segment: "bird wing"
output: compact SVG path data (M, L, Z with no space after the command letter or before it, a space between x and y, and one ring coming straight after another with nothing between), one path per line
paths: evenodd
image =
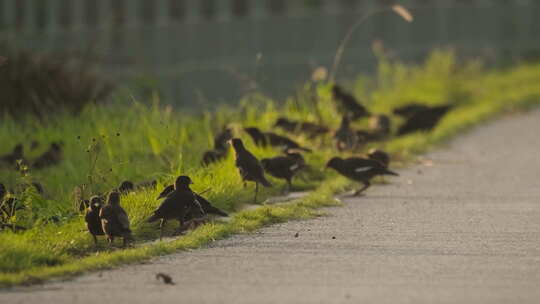
M128 216L124 209L122 207L118 206L117 209L117 217L118 221L123 229L128 230L129 230L130 225Z
M158 200L162 198L166 197L175 190L173 185L168 185L170 186L165 187L163 191L159 194L158 199Z
M348 168L356 173L359 173L368 171L372 169L380 168L381 164L377 161L369 159L360 158L354 157L349 158L345 159L345 163Z

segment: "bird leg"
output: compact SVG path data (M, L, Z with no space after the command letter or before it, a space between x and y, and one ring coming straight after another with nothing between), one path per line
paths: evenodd
M106 239L108 239L108 242L109 246L112 246L114 241L114 236L110 236Z
M352 196L357 196L359 195L364 191L370 186L370 182L368 181L363 181L364 187L362 187L362 188L355 191Z
M166 222L166 220L165 219L161 219L160 226L159 225L160 231L160 236L159 240L161 241L162 240L163 232L163 228Z
M99 246L98 245L97 236L92 234L94 241L95 247Z
M288 192L291 192L292 190L292 180L290 179L287 180L288 186Z
M256 187L255 188L254 204L258 203L257 202L258 186L258 182L255 182Z

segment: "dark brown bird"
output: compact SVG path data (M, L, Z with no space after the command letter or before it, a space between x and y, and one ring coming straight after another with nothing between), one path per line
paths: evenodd
M172 277L164 273L157 273L156 275L156 279L158 280L162 280L164 284L172 285L176 285L175 284L172 279Z
M301 150L307 152L311 152L311 150L307 148L302 147L294 141L284 136L279 135L271 132L262 132L257 128L253 127L249 127L244 129L250 136L253 140L257 146L261 146L264 147L269 145L273 147L278 147L284 150L293 149Z
M0 183L0 203L1 203L3 199L7 193L7 192L6 188L4 184Z
M144 189L150 188L154 188L155 189L157 185L157 181L155 180L148 181L142 182L138 184L134 184L134 183L128 180L122 182L118 188L118 192L122 194L127 194L134 191Z
M332 89L333 96L334 100L337 100L340 104L338 108L342 114L346 115L353 121L364 117L368 117L370 114L368 110L364 106L359 103L355 97L348 93L343 90L339 85L335 84Z
M305 134L307 136L312 139L318 136L324 135L330 131L330 129L324 126L308 122L293 121L283 117L281 117L275 122L274 127L278 127L288 132Z
M265 158L261 160L261 164L265 171L269 174L277 178L285 179L287 183L289 192L292 188L292 179L296 173L305 167L305 163L304 159L301 154L297 153L288 153L284 156L279 156L271 158Z
M227 156L229 148L227 142L232 138L233 134L231 129L225 128L223 131L214 137L214 146L213 150L204 151L202 163L206 166L212 163L217 162L223 159Z
M227 156L227 150L209 150L204 152L203 156L202 165L207 166L211 164L219 161L223 159Z
M59 164L63 157L63 153L61 143L57 142L52 142L49 149L40 156L33 162L32 167L36 169L43 169L43 168Z
M336 144L336 148L340 151L349 150L353 150L357 149L360 144L361 137L359 136L358 132L350 128L350 122L348 116L344 115L341 122L339 129L334 133L334 137Z
M93 196L89 202L89 206L86 211L85 218L86 225L89 232L93 237L96 247L98 243L97 236L105 234L102 225L100 217L100 213L102 206L102 199L97 196Z
M213 206L209 201L200 195L194 192L193 192L197 201L200 203L201 207L205 214L213 214L221 216L228 217L228 214L218 208ZM157 199L159 200L159 199L167 197L170 193L174 191L174 186L172 185L168 185L170 186L165 187L163 191L160 194Z
M353 180L363 183L364 187L354 192L354 196L358 195L368 188L370 185L370 180L377 175L394 175L398 176L398 174L387 169L379 161L355 157L344 159L338 157L334 157L327 163L326 168L332 168L342 175Z
M179 176L176 180L174 186L174 190L166 195L165 199L151 217L146 222L154 222L161 219L160 226L160 241L162 238L163 232L163 228L167 220L179 220L180 230L185 222L190 220L193 218L205 216L200 204L196 199L194 194L190 188L190 184L193 183L188 176Z
M243 144L242 140L234 137L231 141L236 155L236 160L235 162L236 166L239 170L240 175L245 185L247 181L255 182L255 193L254 202L256 203L258 191L258 184L260 183L266 187L272 187L271 183L265 178L263 169L257 158L246 149Z
M452 106L448 105L443 105L445 106L430 107L426 109L414 111L414 112L409 114L405 123L400 127L398 131L398 135L404 135L412 133L418 131L429 131L433 129L444 115L450 110L451 110Z
M2 156L0 156L0 161L5 163L11 166L16 166L18 160L24 160L24 148L22 144L17 144L13 149L11 153L6 154Z
M99 215L103 230L108 240L109 244L113 244L115 237L123 237L123 245L126 246L128 242L133 240L131 233L129 219L127 214L120 204L120 193L115 191L108 194L107 204L101 208Z
M429 111L432 107L425 105L416 103L413 103L393 109L393 114L396 115L406 118L407 118L418 112L425 111Z
M368 158L374 160L378 161L387 169L390 163L390 158L389 154L384 151L376 149L371 149L368 153Z

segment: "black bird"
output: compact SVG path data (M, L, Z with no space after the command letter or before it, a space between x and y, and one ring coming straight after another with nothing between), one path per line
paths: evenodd
M213 214L228 217L228 214L220 209L213 206L210 202L200 195L194 192L193 192L197 201L199 202L204 213L209 214ZM159 200L159 199L167 197L170 193L174 191L174 186L172 185L168 185L170 186L165 187L163 191L160 194L157 199Z
M89 232L93 237L95 245L97 246L97 235L104 235L104 233L100 217L99 215L102 207L102 199L97 196L93 196L89 202L89 206L86 210L85 219L86 225Z
M219 161L223 159L227 156L227 150L208 150L204 152L203 156L202 165L207 166L211 164Z
M393 109L393 114L406 118L407 118L418 112L423 111L427 111L431 109L432 109L432 107L425 105L416 103L413 103Z
M214 150L209 150L204 152L203 157L202 163L206 166L212 163L219 161L223 159L227 156L229 147L228 148L227 142L232 138L233 134L231 129L226 128L220 133L214 137Z
M0 156L0 161L10 165L16 166L18 160L24 160L24 148L22 144L17 144L14 148L11 153L6 154L2 156Z
M118 191L122 194L127 194L136 190L140 189L151 188L155 188L157 185L157 181L155 180L148 181L142 182L138 184L134 184L134 183L128 180L122 182L118 188Z
M327 163L326 168L332 168L342 175L353 180L361 182L364 186L353 194L354 196L358 195L370 186L370 180L377 175L393 175L398 176L398 174L387 169L379 161L355 157L344 159L338 157L334 157Z
M390 163L390 158L389 154L384 151L376 149L371 149L368 153L368 158L374 160L378 161L387 169Z
M350 94L344 91L339 85L335 84L332 89L333 97L335 100L339 101L340 105L339 109L343 114L348 116L353 121L364 117L368 117L370 114L368 110L356 100L356 98Z
M285 179L287 182L289 192L292 188L292 179L296 173L305 167L305 163L304 159L301 154L297 153L288 153L284 156L279 156L271 158L265 158L261 160L261 164L265 171L271 175L277 178Z
M361 136L360 138L358 132L350 128L350 122L348 116L344 115L341 122L339 129L334 133L334 138L336 142L336 147L339 151L348 150L353 150L359 147Z
M33 162L32 167L36 169L42 169L49 166L57 165L62 160L63 154L61 143L57 142L52 142L49 149L40 156Z
M389 136L391 132L391 123L390 118L386 115L378 114L380 115L375 115L370 117L369 122L369 129L373 139L378 140L383 139Z
M214 138L214 149L217 150L222 150L226 151L229 149L228 142L229 140L233 138L233 134L231 129L229 128L224 128L223 131L216 136Z
M453 107L449 105L443 105L445 106L430 107L432 108L417 111L410 115L407 119L405 123L400 127L398 131L398 135L403 135L412 133L418 131L429 131L433 129L444 115Z
M235 151L236 157L235 165L239 170L240 175L245 185L247 181L251 181L255 182L255 193L254 202L256 203L258 191L258 184L260 183L266 187L272 187L271 183L265 178L263 169L257 158L246 149L243 144L242 140L234 137L231 141L233 147Z
M103 230L110 245L113 243L115 237L122 237L124 247L128 242L133 240L131 233L129 219L127 214L120 204L120 193L115 191L108 194L107 204L101 208L99 215Z
M244 129L250 136L253 140L257 146L261 146L263 147L269 145L273 147L279 147L285 150L292 149L296 149L301 150L307 152L311 152L311 150L307 148L302 147L296 142L284 136L279 135L271 132L262 132L257 128L253 127L249 127Z
M151 217L146 222L154 222L161 219L160 228L160 241L162 238L163 232L163 228L167 220L175 219L179 221L180 229L182 228L184 222L192 217L200 216L204 216L204 212L200 204L196 199L194 194L190 188L190 184L193 183L188 176L179 176L176 180L174 186L174 190L166 195L165 199Z
M164 284L172 285L176 285L175 284L172 279L172 277L164 273L157 273L156 275L156 279L159 280L161 279L162 280Z
M4 184L0 183L0 203L1 203L4 197L7 193L7 192L6 188Z
M283 117L281 117L275 122L274 127L278 127L288 132L297 133L302 133L307 135L311 139L324 134L329 133L330 129L324 126L308 122L293 121Z

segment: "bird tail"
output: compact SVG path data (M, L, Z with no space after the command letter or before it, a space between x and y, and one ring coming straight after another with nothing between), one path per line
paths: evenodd
M228 217L229 215L225 212L217 208L212 206L212 208L208 209L206 213L209 213L219 215L224 217Z
M267 187L272 187L272 184L263 176L260 180L259 182L264 186Z
M399 174L390 170L386 169L385 168L382 174L385 175L390 175L399 176Z
M297 149L310 153L312 152L312 150L308 148L301 147L297 148Z
M154 222L160 219L160 217L155 214L153 215L145 221L148 223Z

